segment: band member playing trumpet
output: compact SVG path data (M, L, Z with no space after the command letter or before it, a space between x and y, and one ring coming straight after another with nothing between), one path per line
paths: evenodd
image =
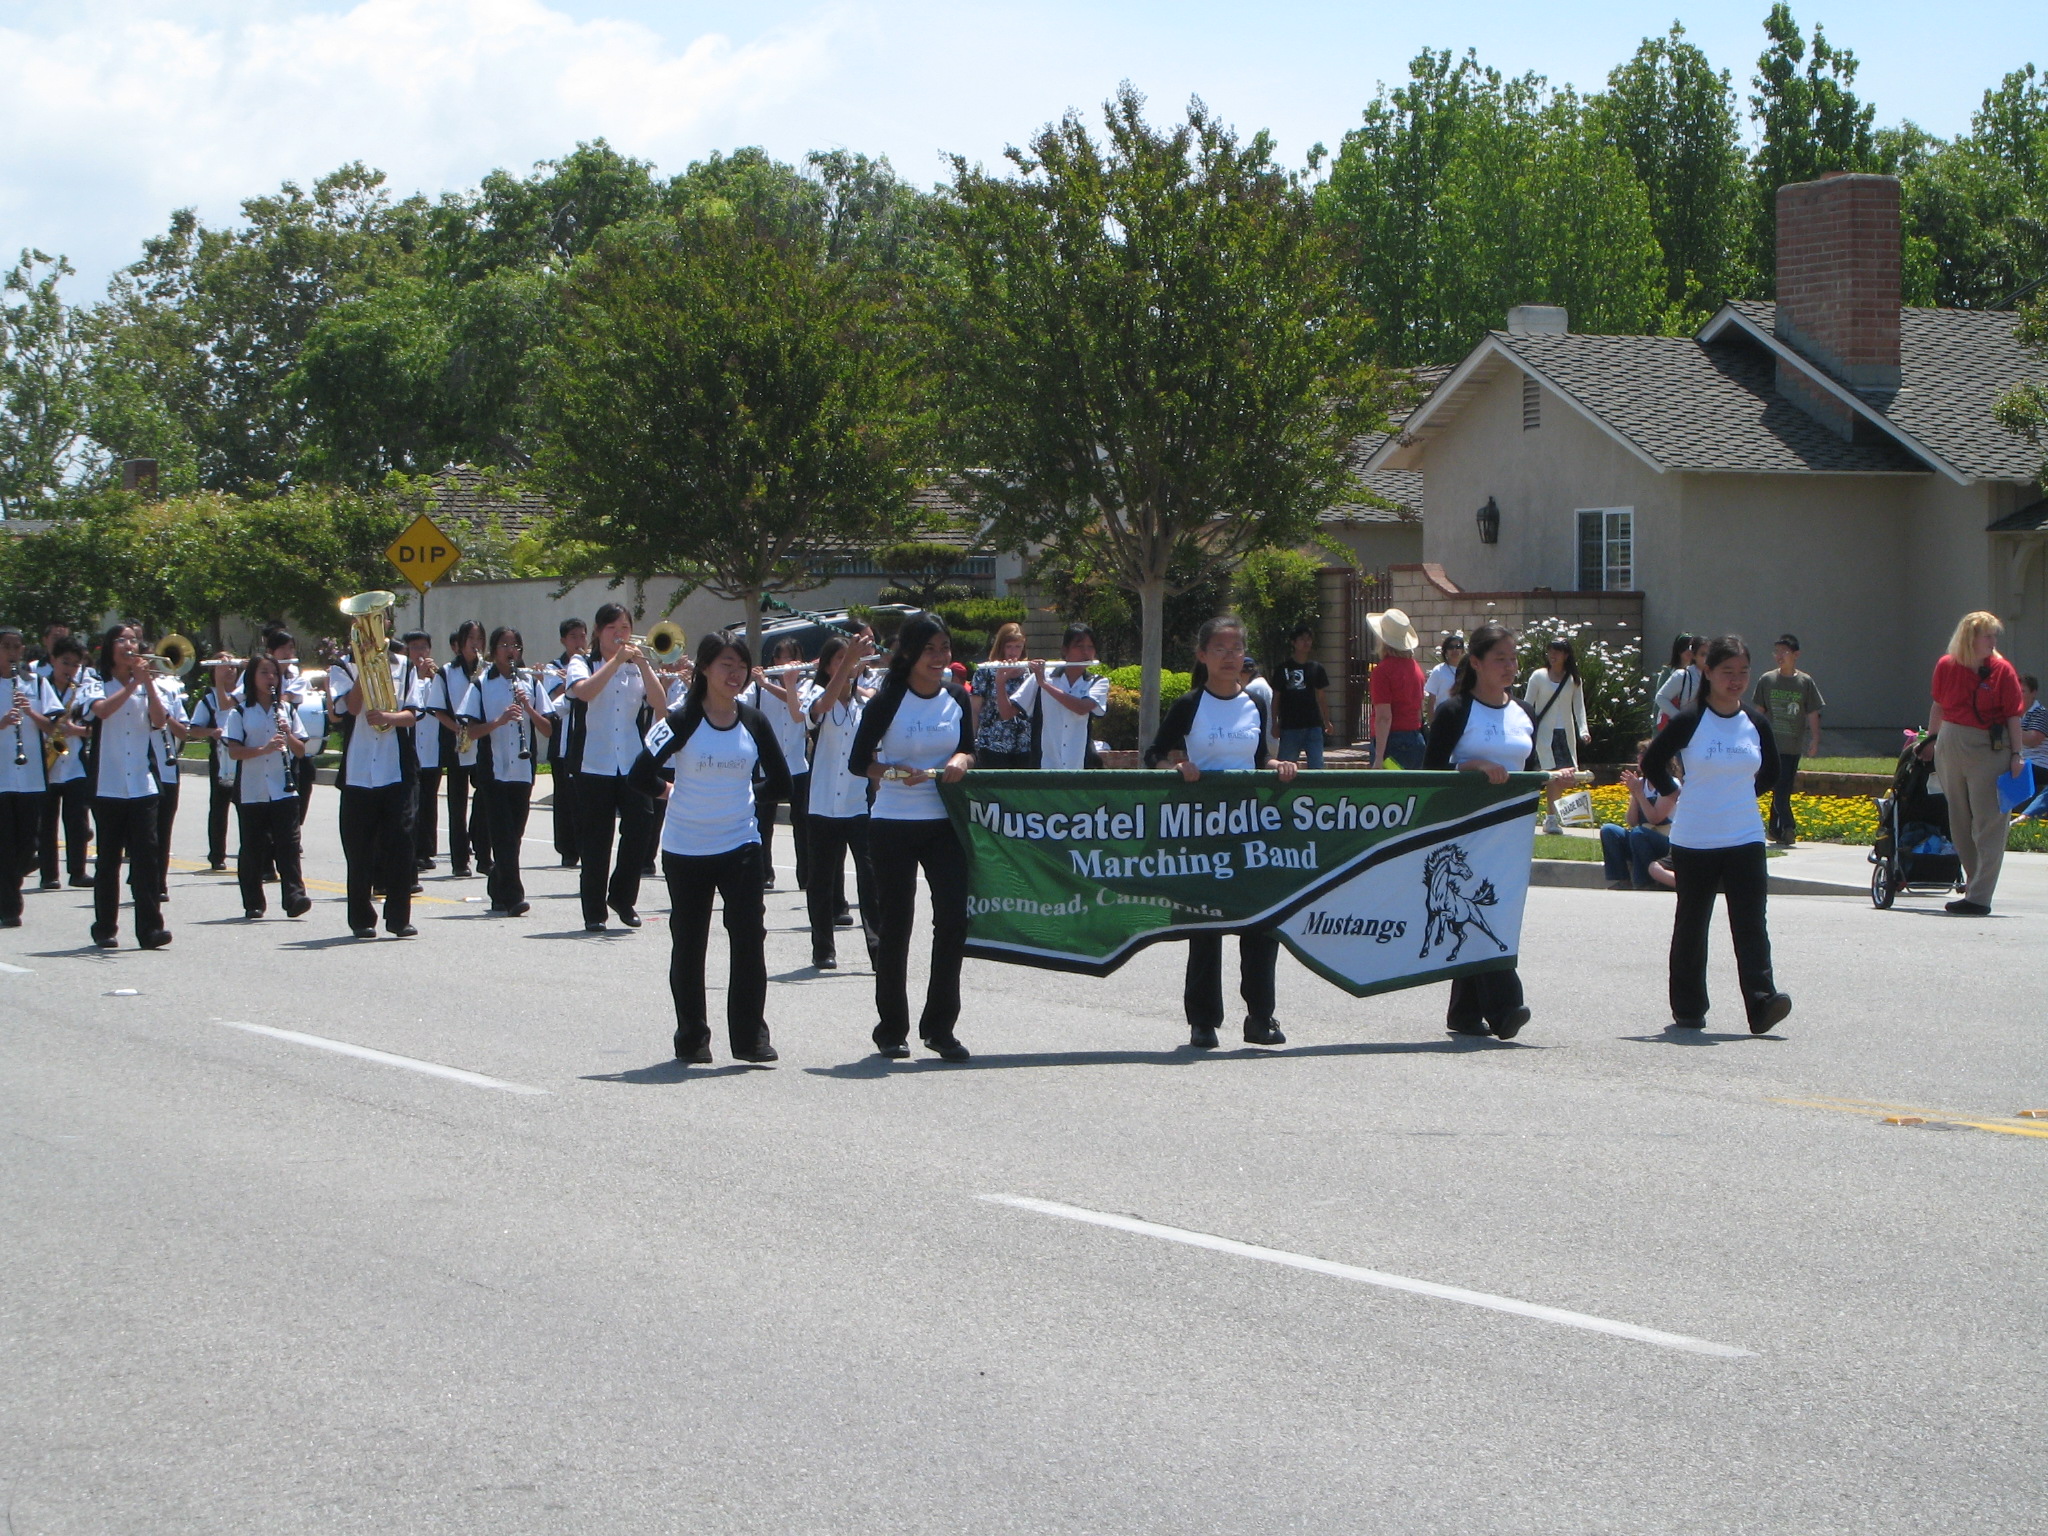
M32 669L23 665L24 638L18 629L0 628L0 928L19 927L23 918L22 880L33 863L46 792L45 733L53 728L57 707L45 681Z
M524 915L531 907L524 894L519 854L528 819L536 766L543 743L552 734L553 722L530 672L521 665L523 642L518 630L501 626L489 636L490 667L473 682L458 712L479 744L477 786L478 812L486 826L491 852L487 888L492 912L514 917Z
M727 1008L730 1049L738 1060L760 1064L777 1060L765 1019L766 990L765 929L756 794L788 794L789 776L773 731L760 712L738 700L753 668L746 645L713 632L700 642L693 681L680 707L652 726L632 768L633 785L650 796L666 790L667 804L661 832L662 862L671 900L670 984L677 1022L674 1043L677 1058L692 1065L711 1063L705 989L705 961L713 899L721 899L729 949Z
M91 785L86 760L90 731L83 718L89 695L83 645L67 633L52 642L47 676L55 707L46 758L48 785L40 828L41 889L60 889L59 834L61 828L64 863L72 888L89 888L94 884L86 869L86 854L91 832Z
M90 703L92 794L97 843L92 941L101 948L117 948L121 863L127 858L138 944L147 950L165 947L173 938L162 922L157 798L159 793L152 744L171 718L153 681L154 667L142 651L135 626L115 624L103 636L98 662L102 693Z
M348 923L354 936L361 939L375 938L377 918L373 890L384 890L384 926L396 937L413 938L417 931L409 919L414 874L413 831L416 761L410 729L423 718L399 699L400 708L390 711L368 707L357 669L363 665L389 667L389 658L381 651L331 665L329 676L331 706L342 730L339 831L347 864Z
M297 919L311 908L302 877L298 801L291 766L308 755L308 742L299 729L293 706L280 695L279 664L268 654L250 659L222 727L222 746L237 768L237 791L241 836L238 876L246 919L254 921L265 915L264 871L276 868L284 912Z
M642 926L636 909L643 869L654 847L654 802L628 780L654 709L665 702L664 683L645 653L631 642L631 615L622 605L607 602L596 611L596 651L572 659L567 674L572 720L582 910L586 931L603 931L607 906L629 929ZM616 865L612 856L615 826L618 842Z

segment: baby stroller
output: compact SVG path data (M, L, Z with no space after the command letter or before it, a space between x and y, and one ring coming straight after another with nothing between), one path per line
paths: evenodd
M1877 803L1879 827L1872 853L1871 899L1875 908L1889 909L1898 895L1947 896L1961 887L1961 862L1950 839L1947 801L1932 773L1932 763L1919 759L1916 741L1901 752L1891 789Z

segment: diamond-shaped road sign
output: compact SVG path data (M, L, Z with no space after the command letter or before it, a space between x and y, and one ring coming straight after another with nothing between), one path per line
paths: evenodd
M461 559L461 550L427 515L421 514L386 550L387 557L397 569L422 595Z

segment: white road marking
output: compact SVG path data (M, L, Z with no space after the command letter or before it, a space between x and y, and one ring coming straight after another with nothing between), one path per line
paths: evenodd
M6 963L0 961L0 972L15 974L31 974L35 973L29 968L21 967Z
M233 1021L218 1021L227 1027L463 1083L473 1086L525 1095L547 1095L550 1090L518 1084L457 1068L394 1054L314 1035L257 1024Z
M1146 1221L1028 1197L983 1194L980 1199L1013 1207L1377 1286L1571 1326L1677 1350L1728 1358L1753 1358L1754 1351L1552 1307L1325 1260Z

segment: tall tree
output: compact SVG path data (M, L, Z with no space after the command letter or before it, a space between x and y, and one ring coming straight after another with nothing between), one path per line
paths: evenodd
M1879 169L1872 126L1875 107L1862 103L1852 88L1859 63L1851 50L1834 48L1816 23L1810 50L1788 4L1778 0L1763 24L1769 42L1758 60L1750 111L1761 139L1750 163L1756 202L1750 258L1762 290L1775 292L1775 193L1781 185L1812 180L1829 171L1863 172Z
M31 517L46 511L59 497L98 470L104 462L87 435L89 359L79 320L60 295L61 280L74 274L66 260L26 249L0 282L0 517Z
M1376 379L1357 362L1360 338L1306 188L1275 165L1266 134L1242 142L1195 100L1185 122L1161 131L1144 121L1142 98L1127 83L1105 107L1101 145L1074 112L1007 156L1015 174L1000 177L955 157L948 230L962 286L937 290L938 366L965 495L1010 545L1052 544L1088 549L1140 598L1143 732L1157 726L1164 603L1172 591L1228 567L1254 547L1302 542L1349 481L1340 450L1377 412Z
M565 507L551 532L590 566L623 579L672 574L745 606L750 642L757 644L763 596L820 586L832 561L883 536L892 518L904 511L923 460L913 386L913 354L881 288L846 264L826 262L816 239L792 237L722 208L616 230L575 266L563 290L564 314L542 386L549 431L537 460L541 476Z
M1647 198L1651 228L1661 252L1666 304L1673 310L1697 316L1750 288L1745 247L1750 228L1752 193L1740 138L1735 95L1728 70L1715 71L1704 52L1686 39L1683 27L1675 21L1666 37L1645 38L1632 58L1609 73L1607 90L1595 103L1602 131L1627 154Z
M2002 427L2044 450L2038 480L2048 484L2048 295L2038 290L2023 303L2016 334L2035 360L2037 377L2015 386L1996 405L1995 414Z

